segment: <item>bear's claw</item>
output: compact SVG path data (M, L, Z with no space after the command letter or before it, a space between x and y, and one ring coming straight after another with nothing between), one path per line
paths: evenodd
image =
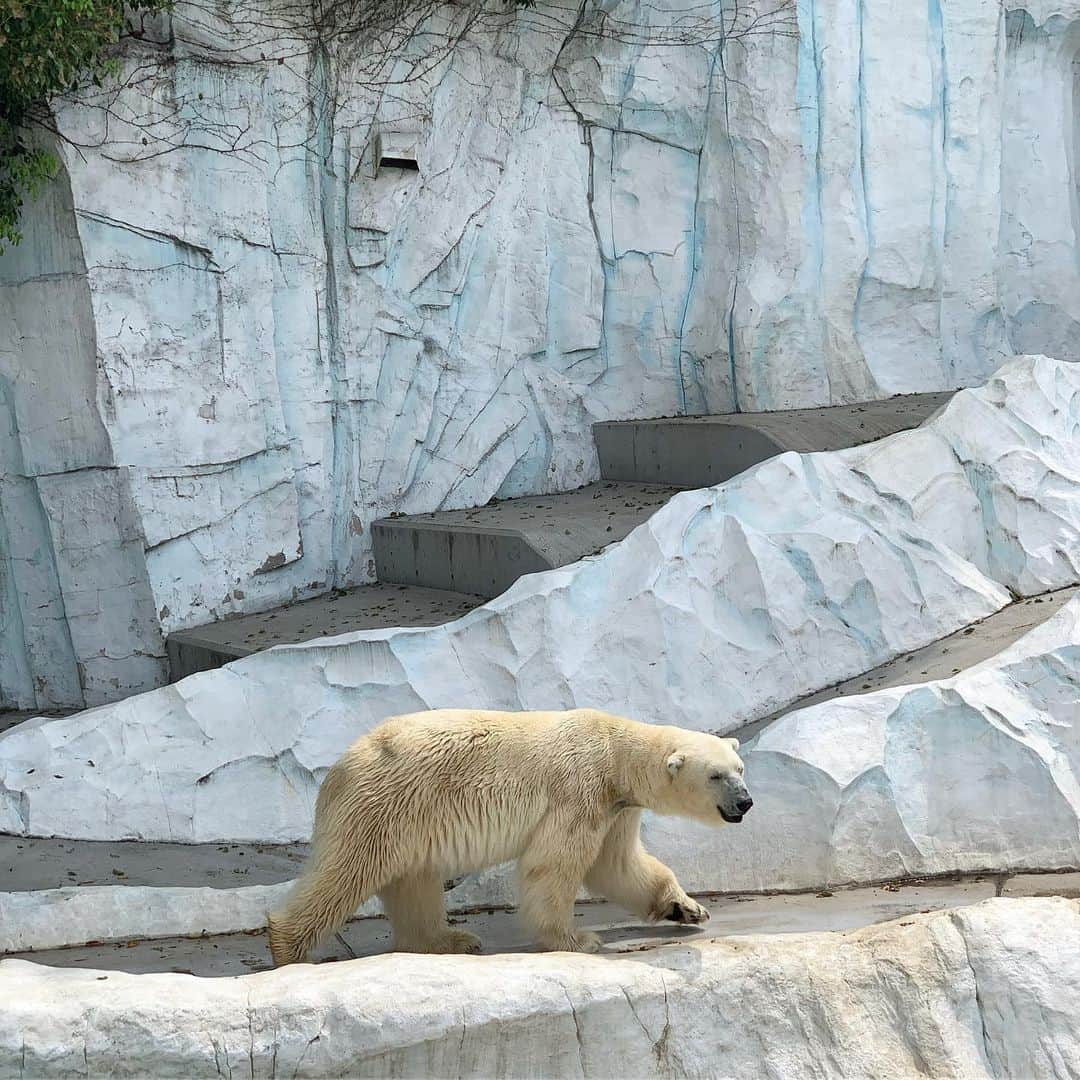
M681 924L700 924L709 920L710 914L708 910L688 897L684 901L673 901L661 917L665 920Z

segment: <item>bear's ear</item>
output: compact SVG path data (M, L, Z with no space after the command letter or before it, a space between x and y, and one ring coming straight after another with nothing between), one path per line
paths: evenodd
M738 739L733 737L731 737L726 740L730 743L733 750L737 751L740 747L740 743Z
M685 758L682 753L674 752L667 760L667 768L672 777L676 775L685 762Z

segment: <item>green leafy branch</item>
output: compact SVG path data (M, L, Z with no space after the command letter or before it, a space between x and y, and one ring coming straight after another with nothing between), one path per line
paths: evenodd
M24 201L37 195L45 183L55 176L59 164L54 154L38 145L32 134L35 127L48 126L48 103L55 95L73 90L87 81L99 86L117 70L116 47L125 31L127 12L154 12L169 9L172 0L138 0L125 6L120 0L0 0L0 249L20 241L19 216Z

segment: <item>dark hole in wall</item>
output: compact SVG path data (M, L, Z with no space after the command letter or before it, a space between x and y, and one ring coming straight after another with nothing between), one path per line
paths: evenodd
M418 171L418 163L413 159L400 157L382 156L379 161L379 168L397 168L405 170Z

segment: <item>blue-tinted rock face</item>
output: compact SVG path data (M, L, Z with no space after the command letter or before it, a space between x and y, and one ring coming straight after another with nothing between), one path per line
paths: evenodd
M897 5L851 0L796 0L783 27L719 45L715 33L692 45L655 46L680 18L635 1L614 6L607 23L652 24L652 46L543 4L494 16L429 66L418 43L381 90L365 56L316 48L308 37L262 28L284 9L262 0L230 23L223 12L178 10L127 50L129 86L59 106L66 174L61 190L28 211L24 247L0 260L0 506L0 706L92 705L161 680L161 633L372 577L369 522L391 511L417 512L575 486L597 475L589 424L616 417L819 404L979 383L1013 350L1073 357L1077 309L1072 103L1080 3L1037 4L1003 19L997 0Z

